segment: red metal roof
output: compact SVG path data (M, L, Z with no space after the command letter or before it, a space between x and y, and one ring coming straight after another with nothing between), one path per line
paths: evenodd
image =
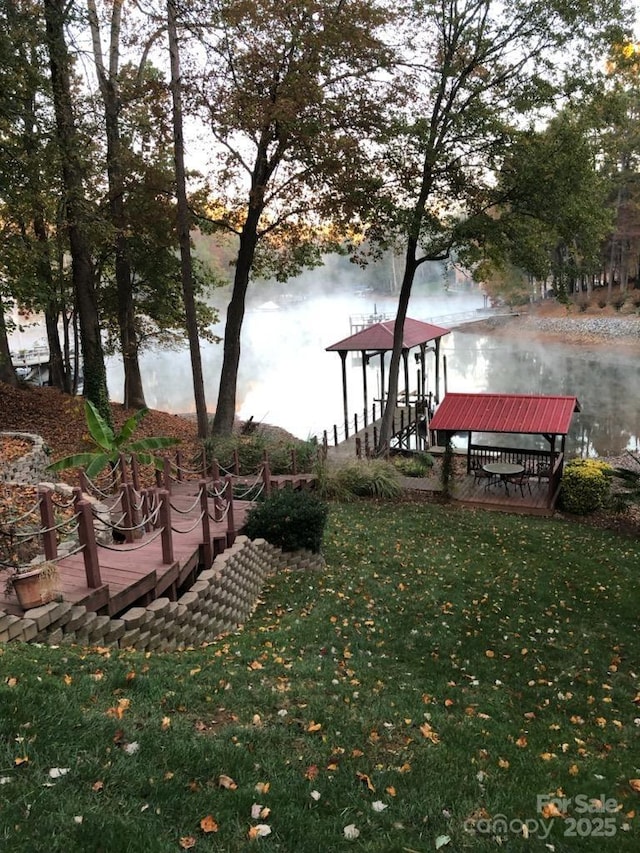
M395 319L373 325L326 348L326 351L387 351L393 349L393 340L395 325ZM450 330L428 323L406 317L403 330L403 349L409 349L448 334Z
M428 425L430 429L457 432L486 432L532 434L567 434L573 413L581 410L576 397L506 394L479 394L447 393Z

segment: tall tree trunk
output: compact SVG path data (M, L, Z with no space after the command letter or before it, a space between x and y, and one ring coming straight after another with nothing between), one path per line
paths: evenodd
M417 252L417 239L411 236L407 242L405 258L405 267L399 297L394 330L393 347L389 370L388 387L388 393L381 422L376 452L381 453L386 452L391 438L394 412L398 395L398 384L402 350L404 326L407 314L411 291L417 268L416 256Z
M58 145L61 152L62 174L66 195L66 216L72 262L72 279L80 326L84 379L84 394L96 407L110 425L112 421L106 379L106 372L100 331L93 265L87 232L82 168L79 156L79 142L74 120L70 86L70 62L64 35L64 19L66 4L63 0L44 0L47 47L50 65Z
M124 205L124 187L122 163L122 145L119 122L120 103L118 89L120 30L122 3L115 3L112 11L109 61L107 69L103 60L98 16L94 0L88 0L89 18L92 34L94 57L101 95L103 100L107 145L107 169L110 219L116 235L115 244L115 272L117 292L117 306L120 341L124 372L124 408L142 408L146 406L138 356L139 346L136 327L132 277L126 233L127 226Z
M198 430L198 437L205 438L208 432L208 422L195 302L191 253L190 227L191 219L187 200L186 187L182 109L182 95L176 20L176 0L167 0L167 16L171 71L172 108L177 204L177 224L181 261L181 274L187 334L189 342Z
M44 291L50 296L45 309L45 321L49 354L49 384L69 394L71 389L69 374L65 371L63 357L58 330L59 309L55 296L55 290L51 266L51 261L48 236L43 213L39 211L34 215L33 227L39 248L38 277L42 283Z
M5 308L0 298L0 381L15 387L18 383L17 376L11 360L10 350L8 341L7 328L5 318Z
M251 207L241 234L233 286L232 297L227 310L223 349L223 359L216 410L212 430L215 435L230 435L234 426L237 389L237 380L241 349L241 331L245 310L245 302L251 268L253 263L257 241L257 229L261 212L261 208Z

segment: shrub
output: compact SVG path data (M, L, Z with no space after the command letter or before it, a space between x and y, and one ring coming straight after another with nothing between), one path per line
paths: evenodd
M268 498L254 506L248 513L242 532L251 539L262 538L285 551L294 551L300 549L306 549L316 553L320 552L324 531L328 516L328 504L310 492L285 488L271 494Z
M355 497L378 497L388 499L395 498L401 494L402 488L398 472L391 463L381 459L355 460L339 466L330 466L325 463L318 466L316 470L316 487L322 497L346 501L351 500Z
M418 478L428 476L433 465L433 459L429 453L418 453L406 456L402 455L396 455L391 458L392 465L403 475L407 477L416 477Z
M317 454L317 443L312 440L303 441L294 438L288 439L272 437L258 427L249 434L237 433L225 437L211 436L204 440L203 445L207 461L210 466L215 457L224 469L232 469L234 462L234 451L237 451L241 475L257 474L266 453L268 457L271 473L276 474L292 473L292 449L296 450L298 471L307 473L312 470Z
M593 460L576 459L570 461L564 468L560 492L560 507L565 511L581 515L587 514L603 506L606 502L609 494L611 477L614 470L604 462Z

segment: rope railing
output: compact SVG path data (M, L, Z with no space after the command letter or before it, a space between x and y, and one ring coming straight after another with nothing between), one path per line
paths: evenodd
M100 548L114 552L123 553L140 550L148 546L161 537L164 532L164 528L159 528L156 532L144 541L135 545L112 545L105 543L99 543Z
M185 509L180 509L171 502L171 509L179 514L186 515L190 513L200 501L202 493L202 488L201 488L195 498L193 503L189 507Z
M172 525L171 528L172 531L179 534L186 534L192 532L200 523L202 521L205 514L202 510L199 515L195 520L193 525L187 529L182 530Z

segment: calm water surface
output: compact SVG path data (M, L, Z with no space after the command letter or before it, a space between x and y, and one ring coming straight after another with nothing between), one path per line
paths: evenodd
M632 354L620 349L500 339L458 330L443 338L442 350L447 366L448 391L577 395L582 411L574 416L567 451L580 455L618 455L626 449L638 450L640 432L640 373L633 369ZM243 328L241 364L238 387L238 416L278 425L303 438L329 430L343 419L340 357L335 353L327 353L324 348L350 335L349 317L361 313L395 313L395 301L390 297L315 296L297 303L269 301L250 305ZM176 352L154 351L143 354L141 362L148 406L174 412L194 411L189 354L184 350ZM481 295L444 293L412 300L409 315L417 319L428 320L482 307ZM222 356L222 345L204 344L202 353L208 407L214 409ZM362 367L358 360L347 357L350 414L362 410ZM116 359L109 363L109 386L113 400L121 399L122 371ZM379 358L374 358L368 368L369 399L379 397L380 377ZM434 359L427 355L427 385L434 392ZM410 388L417 387L417 375L410 375ZM441 376L441 397L445 389ZM411 374L416 366L411 358ZM216 331L222 335L223 324Z

